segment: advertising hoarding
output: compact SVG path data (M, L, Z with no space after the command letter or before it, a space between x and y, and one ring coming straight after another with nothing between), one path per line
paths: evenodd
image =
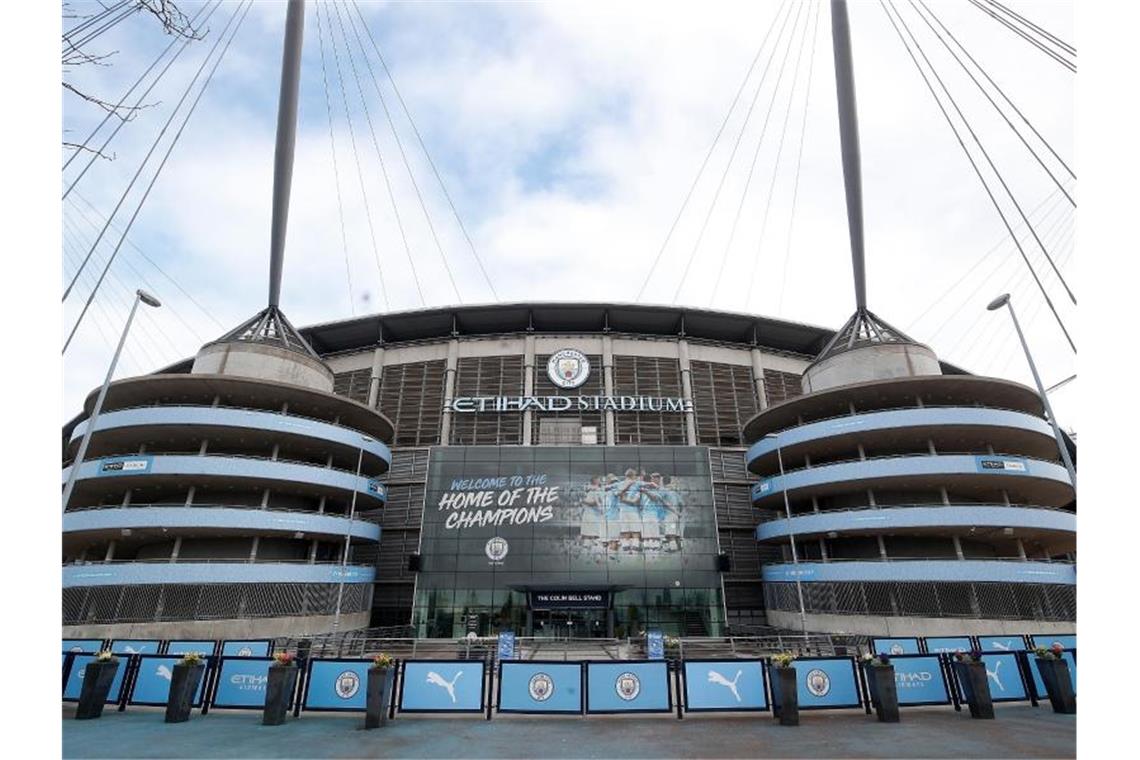
M583 707L583 664L578 662L544 661L512 661L500 663L498 700L498 711L507 713L581 714Z
M766 686L766 670L763 659L746 660L740 659L724 660L685 660L683 666L683 708L689 712L716 711L766 711L769 707Z

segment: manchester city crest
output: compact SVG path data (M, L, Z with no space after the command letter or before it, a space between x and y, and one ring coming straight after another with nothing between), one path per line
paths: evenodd
M812 669L807 673L806 680L806 685L809 692L816 697L824 697L829 693L831 684L830 679L826 672L820 669Z
M617 677L615 684L615 689L619 697L626 701L631 701L635 699L640 692L640 682L638 677L632 672L624 672Z
M560 388L569 389L580 387L585 382L589 375L590 365L588 358L581 352L573 349L564 349L557 352L550 357L547 368L548 376L552 383Z
M485 545L485 553L489 560L496 563L501 562L507 556L509 549L509 543L503 538L496 536L488 540Z
M900 643L894 643L890 646L889 655L901 655L905 653L904 648Z
M338 697L345 700L350 699L358 692L360 685L360 677L353 671L349 670L341 673L337 678L334 685L335 691Z
M537 702L543 702L549 699L553 693L554 687L554 683L551 677L547 673L540 672L533 675L528 684L528 691L531 698Z

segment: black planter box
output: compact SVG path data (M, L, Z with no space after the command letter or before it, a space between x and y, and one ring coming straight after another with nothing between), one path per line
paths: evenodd
M994 719L995 717L989 685L984 663L980 662L954 662L952 665L962 688L964 698L968 705L971 717L977 719Z
M268 669L268 678L262 724L274 726L283 724L291 707L300 668L295 665L271 665Z
M1064 714L1076 714L1076 701L1068 664L1064 659L1045 659L1038 657L1036 663L1054 712Z
M871 665L865 665L864 670L878 721L892 723L900 722L900 717L895 670L892 665L879 666Z
M369 668L367 678L365 729L372 729L381 727L387 723L390 702L395 672L394 668Z
M115 659L103 662L93 661L86 665L83 674L83 680L75 719L93 719L101 717L108 696L114 679L120 665L119 660Z
M797 673L794 666L781 668L775 666L770 670L774 677L772 687L777 693L774 708L776 716L781 726L799 726L798 691Z
M201 663L194 665L176 663L173 668L170 687L165 714L165 723L177 723L187 721L193 708L194 698L205 671L205 665Z

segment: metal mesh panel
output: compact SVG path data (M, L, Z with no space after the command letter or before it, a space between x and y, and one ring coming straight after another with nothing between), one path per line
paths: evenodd
M744 444L743 429L745 422L759 411L751 367L693 360L690 364L693 399L698 443L719 446L739 446Z
M531 444L544 444L557 443L567 445L578 445L582 444L580 427L594 427L597 432L597 443L605 444L604 412L600 411L587 411L569 410L552 412L534 411L532 420ZM604 395L604 387L601 356L587 355L592 370L583 386L572 389L564 389L554 386L548 382L543 384L542 391L536 391L539 395L562 396L583 396ZM544 378L550 355L537 355L535 361L536 385ZM552 420L565 421L577 421L580 425L571 434L569 425L561 430L557 424L551 425ZM549 436L564 434L568 440L549 440Z
M615 356L613 368L614 378L614 390L616 395L641 395L677 398L682 396L679 361L671 358L635 356ZM623 412L615 414L615 436L617 444L664 445L684 445L686 441L684 415L671 413L649 412Z
M379 409L395 426L394 446L426 446L439 444L442 417L446 361L436 360L385 366L381 378L379 393Z
M803 395L801 380L801 375L769 369L765 369L763 380L767 402L769 406L797 396Z
M371 378L371 368L366 368L352 371L334 374L333 393L350 398L361 403L367 403Z
M1076 586L1049 584L865 582L867 583L826 582L822 583L803 583L804 607L808 613L890 616L1071 621L1076 619ZM764 583L765 607L770 610L799 611L799 604L795 583Z
M519 355L464 357L458 360L455 388L456 397L479 396L520 396L524 391L523 370L523 357ZM457 445L505 445L522 443L522 412L495 414L453 414L451 429L451 443Z

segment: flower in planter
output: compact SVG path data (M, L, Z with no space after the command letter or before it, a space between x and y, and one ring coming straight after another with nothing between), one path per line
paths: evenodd
M1051 645L1050 650L1057 659L1061 659L1063 655L1064 647L1058 642L1056 642Z
M198 652L187 652L182 655L181 660L179 664L190 666L196 666L202 664L203 658L202 654Z
M865 665L876 667L885 667L892 664L888 655L884 653L874 654L868 653L863 656L862 660Z
M1054 648L1037 647L1033 650L1038 659L1048 660L1054 660L1061 659L1063 649L1057 644Z
M392 667L395 659L386 653L378 653L372 657L372 668L381 669L387 669Z
M273 655L275 661L275 665L280 666L293 666L295 663L295 654L290 652L278 652Z
M795 655L789 652L786 652L778 654L772 655L771 660L774 665L778 668L785 668L790 666L795 659Z
M982 652L979 650L974 650L968 653L963 651L955 652L953 656L956 662L965 664L976 663L980 663L982 660Z
M95 661L100 663L117 662L118 658L109 650L102 650L96 654Z

